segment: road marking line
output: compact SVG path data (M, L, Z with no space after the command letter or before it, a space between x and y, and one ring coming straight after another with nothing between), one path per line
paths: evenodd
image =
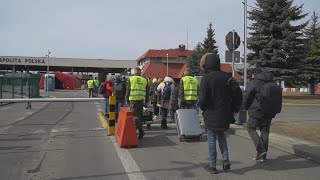
M115 148L117 153L128 176L130 180L146 180L145 176L143 174L138 166L131 155L128 150L123 148L119 148L114 136L109 136L110 139ZM108 124L106 123L105 118L102 113L99 113L98 115L103 127L107 129Z
M33 114L33 112L28 112L25 114L29 115Z
M123 148L119 148L114 136L109 136L109 137L111 140L121 161L124 168L130 180L146 180L145 176L143 174L138 166L131 155L128 150Z
M97 128L82 129L73 129L67 128L53 129L52 128L51 133L56 133L65 132L69 132L84 131L98 131L106 129L101 127L95 127Z
M13 107L8 106L10 107L5 107L1 109L2 110L0 111L5 110L12 108Z
M104 110L100 108L96 110L99 112L102 112Z
M96 105L97 108L101 108L101 105Z
M99 105L99 102L95 102L96 105Z
M19 121L20 121L26 118L27 117L21 117L16 120Z
M44 129L39 129L41 130L34 131L33 134L39 134L46 133L46 130Z
M6 134L8 129L11 127L9 126L1 128L0 129L0 134Z

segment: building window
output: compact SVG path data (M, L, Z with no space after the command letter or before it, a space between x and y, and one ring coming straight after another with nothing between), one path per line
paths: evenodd
M178 56L178 62L186 62L186 57L184 57L180 56L179 58Z

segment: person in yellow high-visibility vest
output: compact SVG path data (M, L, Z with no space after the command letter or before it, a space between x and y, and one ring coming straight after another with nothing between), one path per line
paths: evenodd
M195 109L198 101L199 87L199 81L195 78L190 75L190 71L188 70L187 69L184 73L184 77L180 80L180 84L179 95L181 103L181 108L186 109Z
M147 107L147 104L149 100L149 87L147 81L144 77L141 77L141 69L139 68L135 68L134 72L134 76L130 77L129 80L126 93L126 103L130 105L130 106L133 110L135 120L136 128L138 129L139 133L138 139L142 139L145 134L142 127L143 119L143 107Z
M91 77L91 79L87 81L87 87L89 91L89 98L92 98L93 97L93 93L95 88L94 83L94 81Z
M95 96L98 96L98 89L100 85L100 83L98 79L97 78L96 76L94 80L93 79L94 85L94 90Z

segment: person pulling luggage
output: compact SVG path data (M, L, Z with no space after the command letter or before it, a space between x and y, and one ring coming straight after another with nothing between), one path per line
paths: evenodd
M181 79L180 83L179 96L181 103L181 108L184 109L196 109L196 105L198 101L199 87L199 81L195 78L190 75L190 71L188 70L187 69L184 73L184 77Z
M166 119L168 114L168 110L171 109L170 106L170 100L172 91L174 88L174 80L170 77L165 77L163 82L160 83L157 89L157 93L160 98L159 97L159 102L161 113L161 128L164 129L168 129L167 125L167 121Z
M147 81L144 77L141 77L141 69L137 67L137 68L134 69L134 76L130 77L127 88L126 95L126 103L130 105L130 106L133 110L134 117L135 119L136 129L138 129L139 133L138 139L142 139L145 134L142 127L143 119L143 107L147 107L147 104L149 100L149 87Z

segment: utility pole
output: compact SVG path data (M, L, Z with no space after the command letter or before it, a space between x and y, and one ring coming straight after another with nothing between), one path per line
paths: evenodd
M189 32L190 30L188 26L187 27L187 42L186 47L188 48L186 48L188 51L189 47Z
M247 83L247 6L248 8L247 0L244 0L244 89L246 89Z
M169 54L168 53L166 54L167 60L167 78L169 76L168 71L168 58Z
M47 65L47 71L46 84L47 96L49 99L49 68L50 64L49 63L49 58L51 53L48 49L48 54L46 55L47 57L47 62L48 60Z
M235 70L235 66L234 68L235 64L235 57L234 53L235 49L235 40L234 42L235 38L235 30L233 30L232 38L233 44L232 50L233 48L232 55L232 77L235 77L235 71L234 73Z

